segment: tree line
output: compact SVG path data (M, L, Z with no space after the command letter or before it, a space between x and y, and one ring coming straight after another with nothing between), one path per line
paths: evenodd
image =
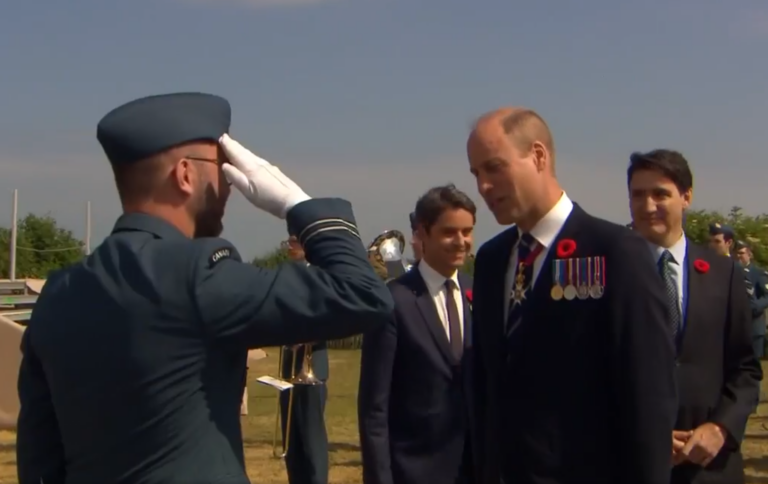
M75 263L85 257L85 243L74 236L72 231L62 228L50 214L42 215L29 214L18 221L16 268L16 278L46 278L50 272ZM706 244L709 236L708 231L710 223L717 223L729 225L734 229L737 239L746 241L752 247L755 262L761 267L768 268L768 214L754 216L746 215L740 207L734 207L726 214L705 210L689 211L686 216L686 236L695 243ZM273 269L290 260L287 251L283 248L279 247L252 259L251 264L264 268ZM11 233L9 228L0 227L0 278L8 278L10 274L10 264L9 260ZM328 342L329 348L348 349L358 349L361 345L363 336L359 336ZM474 267L474 258L470 258L462 271L472 274ZM380 276L384 277L383 268L373 266Z
M50 272L72 264L83 258L85 254L85 244L70 231L60 226L55 218L48 214L43 215L29 214L18 221L17 229L16 278L46 278ZM695 243L706 244L708 239L708 228L711 223L717 223L729 225L734 229L737 239L746 241L753 250L754 259L758 266L768 269L768 214L753 216L746 214L738 207L733 207L726 215L716 211L698 210L688 212L686 218L686 236ZM0 226L0 278L8 278L10 274L10 228ZM275 268L289 260L286 250L279 247L252 259L252 264L265 268ZM463 269L471 274L473 270L473 260Z

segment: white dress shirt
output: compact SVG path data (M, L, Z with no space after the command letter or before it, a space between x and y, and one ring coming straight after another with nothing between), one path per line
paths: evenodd
M684 234L673 246L666 248L653 244L649 242L649 246L654 256L654 262L658 265L660 259L664 251L667 250L671 253L673 260L668 264L671 271L671 275L677 289L680 314L684 316L684 286L685 271L684 267L687 248L687 241ZM681 324L684 323L684 317L681 320Z
M559 200L553 208L530 230L530 234L543 248L541 252L534 261L533 268L533 278L532 285L536 281L549 251L551 247L561 230L573 208L573 203L565 193L564 191ZM510 296L518 262L517 249L520 242L519 237L517 243L513 246L505 281L505 296L504 305L505 315L509 312Z
M430 294L449 341L450 343L450 330L447 303L445 282L449 279L454 282L453 287L453 296L457 306L459 318L460 329L463 341L464 333L464 319L463 296L459 284L457 271L449 278L440 274L432 268L422 259L417 266Z

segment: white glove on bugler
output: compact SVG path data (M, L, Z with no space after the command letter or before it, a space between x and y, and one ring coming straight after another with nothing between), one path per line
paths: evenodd
M311 198L302 189L275 166L256 155L236 141L224 134L219 141L230 163L223 164L222 169L227 179L255 206L281 219L285 219L287 212L294 206Z

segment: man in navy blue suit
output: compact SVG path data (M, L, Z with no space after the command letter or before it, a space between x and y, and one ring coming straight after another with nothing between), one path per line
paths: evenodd
M533 484L663 484L669 481L672 430L676 407L675 364L664 289L645 241L635 232L589 215L564 192L556 177L556 152L552 134L543 119L529 108L502 108L480 117L467 142L468 161L479 191L499 224L511 226L484 244L477 252L474 275L473 346L476 357L474 382L479 391L475 395L483 464L480 483Z
M676 370L679 400L676 425L673 434L673 457L672 484L736 484L744 482L744 466L740 449L748 418L758 399L762 370L753 350L752 321L750 295L746 292L744 269L727 256L733 240L733 230L724 226L711 226L712 245L718 252L691 243L684 233L682 217L693 197L693 177L686 159L679 152L661 149L645 153L633 153L627 174L631 213L636 229L646 240L665 284L671 328L677 355Z
M469 197L451 185L432 188L418 200L415 213L416 234L424 250L418 265L388 284L396 305L394 316L390 323L364 335L359 394L359 419L363 464L363 483L368 484L421 484L425 483L456 484L473 482L470 426L471 404L471 277L458 272L471 250L476 207Z

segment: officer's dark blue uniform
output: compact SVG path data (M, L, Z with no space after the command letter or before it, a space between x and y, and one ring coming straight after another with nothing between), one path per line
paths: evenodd
M758 358L763 358L765 354L766 323L765 312L768 308L768 271L759 268L750 260L749 265L738 264L743 268L745 275L745 281L750 299L753 319L753 343L755 354ZM737 252L745 249L749 250L748 245L742 241L736 241L735 248Z
M710 237L709 246L722 255L730 256L730 249L733 243L735 236L733 229L729 226L718 223L713 223L709 225L709 233Z
M17 461L20 484L93 484L247 483L239 415L248 349L342 338L367 331L390 317L393 306L389 291L371 268L356 228L351 204L341 199L315 199L298 204L287 213L288 228L298 234L312 268L290 263L276 270L264 270L243 262L234 245L221 238L189 239L172 224L149 214L129 213L119 218L111 235L84 261L50 276L39 298L23 341L23 359L18 382L21 409L18 424ZM112 164L132 163L186 142L217 139L229 129L230 109L226 100L210 95L184 94L145 98L114 110L99 123L98 137Z

